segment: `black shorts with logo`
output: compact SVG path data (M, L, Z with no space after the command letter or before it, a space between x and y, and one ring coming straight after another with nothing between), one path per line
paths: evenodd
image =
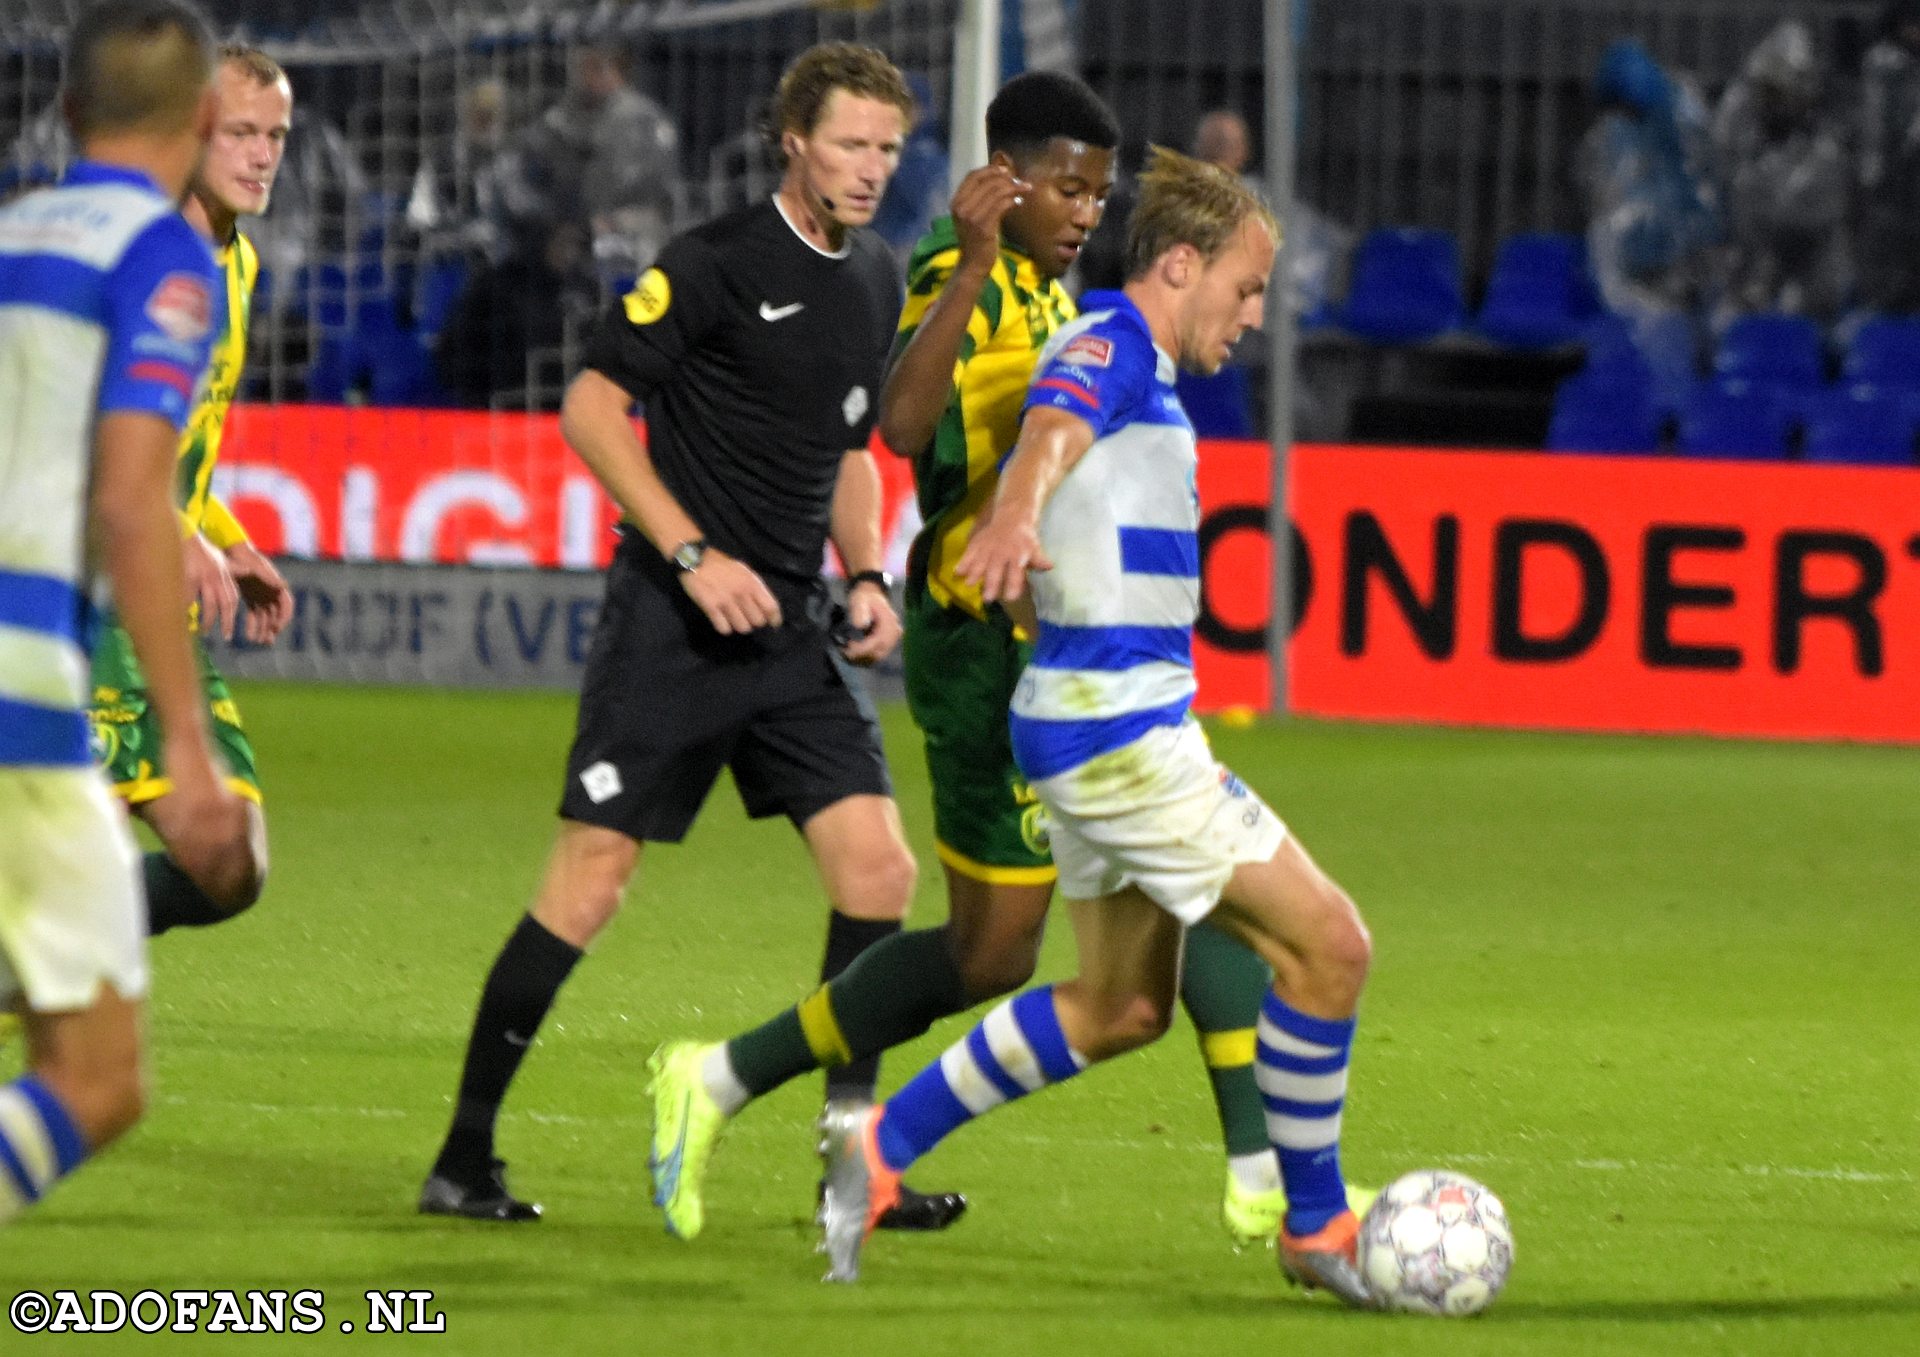
M784 616L781 627L729 638L718 635L681 585L673 568L639 534L627 532L609 567L605 597L587 659L560 814L567 819L615 830L639 841L677 842L684 837L723 767L729 768L750 817L784 814L797 826L846 796L892 794L875 712L860 683L828 637L828 599L822 586L804 594L775 585Z

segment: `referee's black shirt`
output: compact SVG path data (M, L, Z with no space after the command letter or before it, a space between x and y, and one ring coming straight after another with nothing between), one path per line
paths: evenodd
M644 403L649 452L663 482L715 546L755 567L780 594L811 587L820 572L838 471L846 451L867 445L876 415L884 366L903 300L898 268L882 240L870 230L850 230L840 255L826 255L800 236L773 199L717 218L674 238L626 297L601 320L587 349L586 363Z

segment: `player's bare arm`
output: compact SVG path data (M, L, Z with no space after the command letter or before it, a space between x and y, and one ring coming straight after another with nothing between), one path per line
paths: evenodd
M1014 453L1002 472L992 511L985 521L975 529L955 569L958 576L980 586L985 601L1000 602L1017 599L1024 593L1026 570L1051 570L1052 564L1039 546L1038 519L1051 495L1094 443L1094 430L1086 421L1066 412L1042 406L1027 411Z
M922 319L908 343L895 354L882 394L879 426L883 438L894 452L909 456L930 443L951 395L954 368L972 313L999 253L1002 219L1020 201L1028 186L1003 165L992 164L972 171L955 192L950 208L961 249L958 266Z
M248 851L246 806L224 785L209 744L196 664L188 634L180 623L188 608L181 540L171 498L178 435L166 418L139 412L113 412L99 420L91 517L95 548L112 585L119 620L131 638L148 683L150 699L164 731L164 764L174 788L155 808L168 821L162 833L181 868L197 878L219 879L229 874Z
M586 369L570 384L563 402L560 421L563 436L622 512L664 556L671 557L680 544L703 540L701 529L665 486L634 429L628 412L634 401L629 392L596 370ZM756 571L743 562L709 546L696 569L681 572L682 585L721 635L732 635L781 624L780 605Z
M850 580L863 573L881 571L883 546L880 522L882 487L878 469L869 449L849 449L842 461L833 500L830 534ZM903 631L886 590L876 580L854 580L847 597L848 620L857 635L841 651L851 663L871 665L894 651Z

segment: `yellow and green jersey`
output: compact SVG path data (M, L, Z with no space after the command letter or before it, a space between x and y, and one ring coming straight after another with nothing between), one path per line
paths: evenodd
M245 359L252 294L259 268L257 251L237 230L216 255L221 271L220 323L212 349L202 396L193 411L181 438L176 475L176 496L184 536L202 532L212 545L223 550L247 540L247 534L228 509L211 493L210 482L219 454L224 427L236 394Z
M953 574L976 519L996 491L999 464L1015 443L1024 400L1040 350L1055 331L1076 315L1075 304L1057 280L1043 278L1031 260L1003 240L999 254L976 302L954 366L950 398L930 445L913 454L919 508L924 524L911 559L935 601L984 619L986 612L977 588ZM909 264L908 296L900 319L899 344L904 345L957 269L961 253L951 217L937 220L915 248Z

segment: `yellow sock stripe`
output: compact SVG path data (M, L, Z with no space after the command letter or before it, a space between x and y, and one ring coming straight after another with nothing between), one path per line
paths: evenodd
M941 861L961 875L990 884L1037 885L1052 884L1057 878L1057 868L1052 865L1015 867L993 865L980 862L956 851L943 842L936 839L936 852Z
M1205 1063L1211 1068L1231 1068L1254 1064L1256 1052L1256 1030L1250 1027L1245 1029L1200 1033L1200 1043Z
M11 1088L2 1088L0 1092L0 1133L7 1141L37 1192L44 1192L59 1174L53 1143L39 1114L25 1094Z
M829 1068L844 1065L851 1061L852 1055L843 1032L833 1011L828 989L824 985L799 1004L797 1010L803 1033L811 1051L823 1067Z

